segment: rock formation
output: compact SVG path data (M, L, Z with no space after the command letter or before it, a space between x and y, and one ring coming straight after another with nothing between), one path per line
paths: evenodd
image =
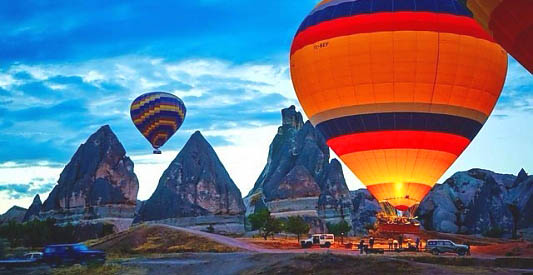
M522 169L519 176L500 174L480 169L473 169L465 172L458 172L442 184L436 185L420 205L417 214L426 229L450 233L473 234L485 234L491 230L502 230L504 235L508 235L512 232L515 220L519 228L533 227L533 177L529 176ZM517 211L512 211L514 206Z
M126 229L130 226L134 216L137 195L139 186L137 178L133 170L134 166L132 161L126 155L126 151L108 125L102 127L80 146L61 174L58 182L43 205L40 214L40 219L55 218L59 224L72 223L77 224L112 223L117 231Z
M211 225L216 232L227 233L244 233L244 215L245 209L240 192L229 175L213 149L200 132L195 132L191 137L177 156L163 174L155 191L149 200L145 201L134 222L141 222L164 223L179 226L184 226L204 230Z
M24 216L23 221L24 222L30 221L34 219L39 219L39 214L41 210L42 206L42 203L39 194L37 194L34 198L33 202L32 203L26 212Z
M27 209L18 206L14 206L4 213L5 214L0 215L0 225L7 223L10 221L13 221L18 223L22 222Z
M340 164L337 160L330 161L329 148L321 134L315 129L309 121L303 122L302 115L292 106L282 110L282 123L270 146L266 166L257 180L253 188L244 200L247 207L247 216L260 208L267 207L274 216L284 218L284 217L300 215L313 224L311 232L325 232L327 222L337 223L344 218L351 223L351 203L349 191L346 185Z
M360 189L355 191L351 191L350 194L353 206L352 223L353 231L357 234L366 234L368 231L368 226L373 225L376 221L376 214L381 211L380 205L368 191L367 189Z

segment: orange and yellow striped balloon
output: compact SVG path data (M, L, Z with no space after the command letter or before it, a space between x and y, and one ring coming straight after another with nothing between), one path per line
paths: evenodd
M474 17L489 33L493 35L494 39L530 72L533 74L533 0L460 0L473 13Z
M324 136L328 144L380 202L387 202L399 210L404 211L418 204L475 137L491 113L501 92L507 69L507 54L473 18L471 13L455 0L324 0L318 4L304 21L296 34L291 48L290 67L293 84L301 105L311 121Z

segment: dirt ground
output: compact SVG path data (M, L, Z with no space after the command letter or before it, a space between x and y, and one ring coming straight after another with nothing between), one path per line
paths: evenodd
M315 247L307 249L300 249L296 238L284 236L266 240L259 238L235 238L187 229L161 225L138 226L124 232L89 242L93 248L104 249L108 254L108 262L102 266L82 266L78 265L53 269L43 266L10 270L0 270L0 274L54 274L58 275L85 274L233 274L330 274L338 275L347 274L526 274L533 274L533 244L526 242L508 241L496 239L457 236L451 235L426 236L422 238L447 238L459 243L467 241L472 244L472 256L460 257L451 254L436 256L423 252L387 252L383 255L360 255L355 246L350 249L338 241L330 249ZM387 239L377 238L375 247L387 248ZM358 244L360 238L345 238L344 243ZM413 239L413 235L405 237Z
M336 275L351 274L407 274L411 275L418 274L533 274L530 258L521 258L522 265L528 265L528 269L516 263L502 268L498 259L483 259L472 257L433 256L412 254L406 255L393 254L377 255L351 255L332 253L333 250L324 249L309 253L269 253L247 252L219 253L180 253L160 255L138 256L132 258L114 259L109 261L104 266L86 267L78 265L53 269L45 266L10 270L0 270L0 274L50 274L54 275L95 274L181 274L215 274L219 275L240 274L246 275L257 274L332 274ZM519 258L505 258L509 261L514 261Z

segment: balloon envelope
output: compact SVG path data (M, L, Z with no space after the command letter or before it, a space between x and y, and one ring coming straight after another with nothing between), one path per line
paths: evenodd
M469 144L485 123L501 93L507 69L507 54L473 18L471 13L455 0L324 0L318 4L303 22L296 34L291 49L290 67L293 84L299 100L308 117L326 139L328 144L363 183L378 201L388 203L402 211L417 205Z
M156 150L165 144L175 132L179 129L183 122L186 114L186 109L184 103L176 96L172 94L163 92L150 92L142 95L135 99L132 104L130 110L131 117L136 127L141 133L151 144Z
M493 35L494 39L504 48L531 73L533 73L533 0L462 0L461 2L472 12L476 21L484 28Z

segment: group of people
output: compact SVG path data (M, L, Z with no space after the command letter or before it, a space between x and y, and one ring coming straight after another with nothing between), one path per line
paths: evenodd
M393 251L399 249L404 249L404 248L405 240L403 235L400 235L396 238L389 238L388 241L388 249L389 251ZM365 247L368 248L373 249L375 244L375 240L374 237L370 237L368 241L368 245L366 247L365 244L365 240L363 239L360 240L359 247L360 253L363 254ZM408 249L419 251L421 247L421 242L420 238L417 237L414 243L409 240L407 241L407 245L405 248Z
M388 248L390 251L399 249L403 249L404 239L403 235L399 235L397 239L389 238L388 241ZM421 243L421 239L417 237L414 243L408 241L407 244L407 248L416 249L416 251L419 251Z

